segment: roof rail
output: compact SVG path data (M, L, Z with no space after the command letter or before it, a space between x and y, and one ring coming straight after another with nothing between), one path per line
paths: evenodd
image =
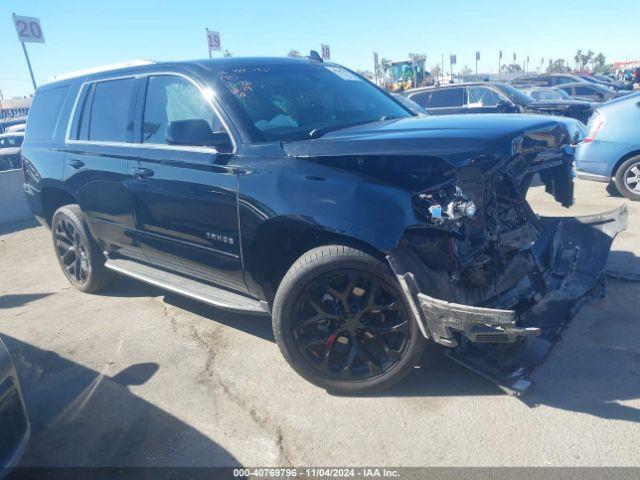
M123 69L131 67L147 65L157 63L153 61L140 59L123 62L115 63L86 69L78 70L53 76L48 79L46 83L48 83L87 75Z

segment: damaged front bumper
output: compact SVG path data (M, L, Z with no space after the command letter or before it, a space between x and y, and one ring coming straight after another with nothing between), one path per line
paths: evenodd
M539 217L541 233L528 253L532 268L507 291L501 292L491 306L476 306L439 298L433 292L456 298L450 282L428 269L412 249L402 244L388 255L389 262L413 307L413 312L424 335L438 343L451 347L447 354L459 363L488 378L510 393L523 394L531 384L528 377L535 366L541 363L559 337L561 331L574 316L585 301L601 297L604 291L604 270L612 243L616 235L627 227L627 209L624 205L617 209L603 214L579 217ZM450 283L441 287L435 287L444 282Z
M457 331L473 342L513 342L520 336L540 334L540 328L534 327L524 328L517 325L517 316L516 311L477 307L443 301L419 292L417 296L422 314L428 325L428 329L435 340L448 346L457 346L453 333Z

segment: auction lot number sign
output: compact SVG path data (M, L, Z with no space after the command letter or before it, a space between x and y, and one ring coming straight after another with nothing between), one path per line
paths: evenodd
M18 37L21 42L40 43L45 43L43 32L39 19L35 17L29 17L13 15L14 23Z
M221 51L221 42L220 33L216 31L211 31L207 29L206 34L207 32L207 40L209 51Z

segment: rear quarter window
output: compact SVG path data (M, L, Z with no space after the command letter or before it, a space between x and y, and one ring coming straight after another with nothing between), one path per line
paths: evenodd
M68 85L36 92L28 117L25 138L30 141L42 141L51 140L54 136L62 108L69 89Z

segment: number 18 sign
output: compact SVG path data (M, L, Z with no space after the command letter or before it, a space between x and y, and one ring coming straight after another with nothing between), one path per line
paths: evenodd
M43 34L39 19L34 17L17 16L14 13L13 18L18 37L20 42L41 43L45 43Z
M321 58L324 60L330 60L330 46L325 44L321 44Z

